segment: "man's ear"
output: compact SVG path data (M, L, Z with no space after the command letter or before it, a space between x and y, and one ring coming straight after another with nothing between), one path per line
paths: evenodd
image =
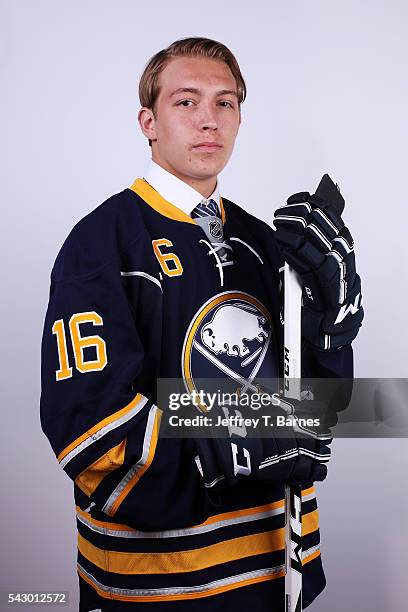
M146 107L142 107L139 111L138 116L138 121L141 129L144 135L151 141L157 139L155 125L155 119L154 114L152 109Z

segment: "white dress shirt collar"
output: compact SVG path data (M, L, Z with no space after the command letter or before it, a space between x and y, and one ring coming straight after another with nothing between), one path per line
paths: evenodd
M163 168L151 159L150 159L145 170L143 177L163 198L177 207L190 216L191 211L199 204L203 197L200 193L183 181ZM220 211L220 200L218 180L214 191L209 198L215 200Z

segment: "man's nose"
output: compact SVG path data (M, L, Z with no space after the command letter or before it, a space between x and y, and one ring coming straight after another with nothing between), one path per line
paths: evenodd
M199 118L199 125L201 129L213 129L213 130L217 129L218 125L216 117L216 110L213 105L204 103L201 106Z

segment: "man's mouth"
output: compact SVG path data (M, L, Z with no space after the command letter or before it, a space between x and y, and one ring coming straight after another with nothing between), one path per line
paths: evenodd
M202 142L197 144L193 146L193 149L196 150L206 152L214 152L219 150L223 147L219 143L208 141L206 142Z

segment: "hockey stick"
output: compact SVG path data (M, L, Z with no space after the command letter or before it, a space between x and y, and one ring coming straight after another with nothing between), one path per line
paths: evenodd
M284 391L286 397L300 399L301 357L301 310L302 288L295 271L285 262L284 273ZM285 612L301 612L302 608L302 546L301 533L302 527L301 504L301 485L285 485Z
M284 273L284 388L285 396L294 399L300 399L301 385L301 321L302 287L296 272L285 262ZM302 542L301 485L285 485L285 612L301 612L302 608ZM338 186L332 181L327 173L322 178L315 193L320 196L341 214L344 208L344 200L340 193Z

